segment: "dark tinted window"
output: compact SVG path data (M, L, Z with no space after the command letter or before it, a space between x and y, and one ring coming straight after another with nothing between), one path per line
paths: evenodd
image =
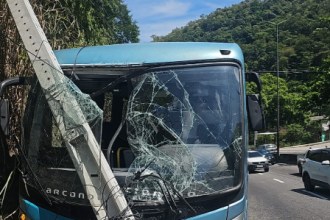
M254 157L262 157L262 155L258 152L248 152L248 157L251 157L249 158Z
M317 162L322 162L322 152L320 151L315 151L310 155L309 159Z
M327 157L326 158L328 159L325 159L330 161L330 150L327 150Z
M270 152L268 150L262 149L258 149L257 151L262 154L268 154Z
M330 158L329 151L327 150L322 150L322 156L321 160L322 158L321 162L326 160L330 160Z

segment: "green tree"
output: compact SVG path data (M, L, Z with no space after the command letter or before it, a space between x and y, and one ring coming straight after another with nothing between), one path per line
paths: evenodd
M122 0L71 0L73 1L61 0L57 1L43 0L38 1L34 0L30 1L35 11L48 38L55 48L66 48L76 46L108 44L138 42L139 29L135 22L129 14L127 7Z
M330 85L330 55L328 59L323 59L322 65L314 69L316 72L309 76L310 81L305 84L302 88L304 95L304 99L305 109L313 109L320 114L323 114L327 116L330 116L329 110L327 110L330 105L330 95L329 91ZM321 112L321 108L324 110Z
M287 125L293 123L304 125L309 122L309 112L304 109L300 108L302 99L302 95L299 90L295 90L295 87L292 83L290 89L289 86L290 84L285 80L283 78L279 78L279 87L280 109L280 124L282 127ZM268 127L272 128L276 127L277 123L277 77L270 74L265 74L261 76L262 85L263 85L262 95Z
M311 138L311 134L310 132L305 130L304 126L303 126L299 124L291 124L287 126L287 130L285 135L284 136L284 140L285 138L286 145L291 146L298 145L302 144L309 143Z
M280 108L280 126L284 127L290 124L294 123L302 125L308 125L310 116L310 111L308 111L302 107L304 103L303 95L300 89L300 83L295 81L287 82L284 78L279 78L279 86ZM266 120L268 129L275 130L277 123L277 77L272 75L268 73L261 76L262 88L263 88L261 93L264 110L266 116ZM246 89L246 94L251 94L255 93L256 89L256 85L253 83L248 83Z

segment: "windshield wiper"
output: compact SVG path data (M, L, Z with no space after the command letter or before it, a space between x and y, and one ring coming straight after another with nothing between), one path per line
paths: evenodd
M132 182L136 180L141 181L150 177L152 177L163 182L164 185L169 196L170 197L173 204L176 209L176 211L173 210L172 206L167 197L161 185L158 181L155 181L159 186L164 196L167 203L170 207L171 212L175 212L176 216L178 213L179 215L182 213L181 210L179 210L176 204L175 200L172 195L171 192L168 187L169 186L179 199L183 201L187 207L188 206L196 215L197 213L197 212L175 188L173 185L164 179L162 177L158 172L157 174L159 175L151 174L153 173L143 176L142 177L143 172L149 167L154 160L153 160L141 171L136 172Z
M167 185L169 185L173 191L174 191L178 198L182 200L195 214L197 214L196 210L192 207L180 193L180 192L177 191L173 185L164 179L162 178L160 174L158 174L159 176L153 174L149 174L145 176L140 177L142 178L142 180L147 178L149 177L153 177L162 181L167 188ZM169 194L172 198L172 196L170 192L169 190Z

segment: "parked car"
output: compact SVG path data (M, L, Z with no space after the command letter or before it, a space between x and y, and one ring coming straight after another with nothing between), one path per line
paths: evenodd
M310 153L314 150L318 150L316 149L311 149L311 148L307 150L305 154L301 156L302 155L298 155L297 158L297 162L298 170L299 174L302 174L302 166L305 162L306 157L308 157Z
M277 153L277 146L274 144L262 144L264 145L260 145L257 149L263 149L267 150L271 153Z
M302 174L302 179L304 183L305 189L309 191L313 191L316 185L317 186L318 186L330 189L330 149L326 148L322 148L324 149L313 149L306 153L306 157L304 163L302 163L302 169L303 167Z
M269 167L268 160L262 155L257 151L248 151L248 159L247 157L248 165L248 169L249 171L253 171L257 170L262 169L266 172L270 171L269 170Z
M267 150L263 149L258 149L255 151L257 151L265 157L268 161L270 163L273 165L276 163L276 160L274 155Z

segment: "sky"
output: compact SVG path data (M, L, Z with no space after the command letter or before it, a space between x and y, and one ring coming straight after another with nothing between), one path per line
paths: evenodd
M207 15L213 12L218 8L230 7L230 6L241 2L244 0L123 0L124 4L126 4L131 13L133 20L135 20L140 29L140 42L151 42L152 40L151 35L163 36L169 34L174 28L185 26L190 21L199 19L201 14Z

